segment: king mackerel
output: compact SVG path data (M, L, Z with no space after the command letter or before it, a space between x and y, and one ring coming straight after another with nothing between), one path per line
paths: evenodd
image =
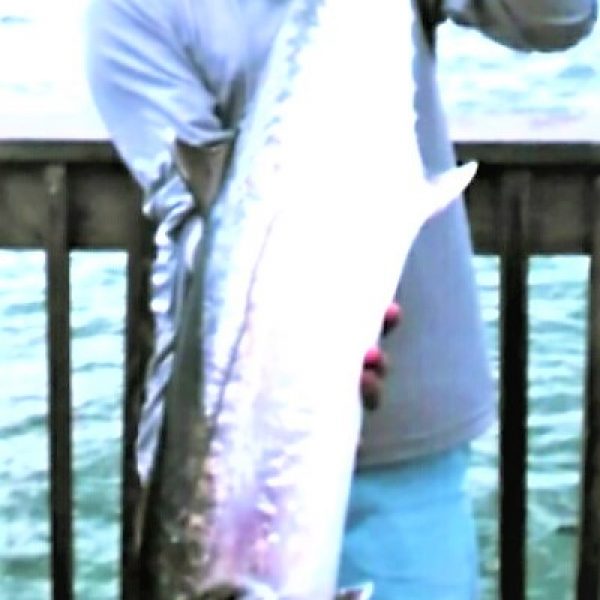
M344 521L361 422L358 384L365 349L377 340L384 311L391 301L409 251L423 223L458 197L476 173L472 164L427 178L415 135L413 13L410 3L393 0L294 0L277 36L250 111L243 120L220 191L204 216L204 231L193 266L195 276L185 309L172 386L167 399L158 464L150 488L143 543L144 585L153 600L240 598L268 600L330 600L334 598L368 598L369 586L336 593L336 577ZM179 165L193 169L193 150L180 147ZM329 352L336 347L334 364Z

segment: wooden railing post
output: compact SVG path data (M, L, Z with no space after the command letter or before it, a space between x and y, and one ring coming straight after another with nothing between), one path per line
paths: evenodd
M501 178L500 201L500 258L501 347L500 358L501 365L500 384L500 516L499 529L500 551L500 596L502 600L521 600L525 599L526 571L526 502L527 352L528 322L527 317L528 217L528 207L531 188L531 174L526 171L506 171Z
M151 240L149 223L144 219L140 211L141 198L131 206L129 214L130 231L127 262L127 303L125 345L125 383L123 436L121 548L121 600L144 600L139 598L138 563L138 540L141 524L139 517L141 496L136 464L136 439L140 408L144 398L144 385L148 358L151 350L152 340L152 320L149 308L149 283L151 260Z
M49 406L51 549L52 594L53 600L71 600L73 596L72 485L71 396L70 316L69 240L66 171L65 165L50 165L45 170L44 175L48 215L46 233L46 243L48 326Z
M600 600L600 177L595 179L588 198L590 206L590 262L588 308L588 332L586 364L586 380L583 443L583 454L581 482L581 499L577 596L577 600Z

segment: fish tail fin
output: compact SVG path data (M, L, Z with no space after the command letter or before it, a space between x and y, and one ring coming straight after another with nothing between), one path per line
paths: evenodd
M245 579L238 583L231 583L225 582L220 584L212 585L198 594L194 595L194 600L278 600L278 595L267 585L252 579Z
M373 596L374 586L371 582L368 582L352 587L340 589L337 593L334 600L369 600Z
M426 208L429 213L427 217L433 216L444 209L462 194L471 182L475 175L477 168L477 162L470 162L461 166L450 169L427 179L425 194Z

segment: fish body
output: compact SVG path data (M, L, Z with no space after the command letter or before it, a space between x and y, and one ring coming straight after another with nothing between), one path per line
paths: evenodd
M361 420L358 385L364 352L378 337L382 316L393 295L412 243L426 220L457 197L475 173L472 165L429 179L425 174L416 138L413 25L415 16L410 2L384 0L294 0L278 34L251 110L243 122L223 188L208 214L195 268L198 272L186 309L172 388L167 403L161 451L150 494L144 556L149 599L248 598L283 600L330 600L336 596L335 583L345 515ZM339 594L345 598L367 597L365 591Z

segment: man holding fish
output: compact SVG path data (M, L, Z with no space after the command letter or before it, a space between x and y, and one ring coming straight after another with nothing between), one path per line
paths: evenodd
M199 265L214 270L214 259L205 239L197 253L203 218L217 250L223 242L210 226L213 202L236 176L226 176L233 153L238 172L253 141L246 138L240 151L231 149L237 132L260 131L261 106L288 102L273 73L281 63L276 52L295 48L296 38L306 38L298 54L318 71L318 60L309 58L312 31L318 46L341 63L329 78L352 82L343 58L318 38L320 13L306 19L311 6L346 10L341 2L300 0L92 0L88 22L88 73L95 101L120 154L145 192L144 212L157 223L152 306L155 322L155 345L138 439L140 477L144 483L162 481L161 499L180 492L165 485L177 465L188 466L183 439L179 459L163 458L162 468L157 467L158 446L165 441L164 424L183 418L165 408L165 397L174 406L179 392L197 393L183 364L204 358L189 336L199 325L188 307L203 296L189 281L202 288ZM471 262L471 248L463 205L456 202L432 218L421 230L405 263L395 302L385 315L383 349L368 350L354 384L367 406L381 405L365 414L348 508L339 577L342 587L372 580L378 600L472 600L478 597L478 566L473 518L465 484L470 442L490 425L494 417L493 395ZM521 50L559 50L575 43L589 32L597 14L594 0L396 0L401 9L383 1L364 8L365 24L356 23L356 47L371 52L377 40L367 36L369 11L390 10L389 21L406 11L409 90L405 105L377 96L398 93L399 87L383 87L371 73L383 68L375 58L360 71L360 56L352 63L357 86L371 86L372 105L340 129L340 154L357 167L398 162L398 178L402 178L407 156L373 131L381 110L403 105L418 148L414 169L424 169L423 180L452 168L454 161L435 80L434 28L446 18L477 29L502 43ZM160 558L145 573L161 582L150 585L147 598L328 598L321 594L284 593L293 576L279 572L267 581L256 575L270 566L239 567L219 557L206 588L177 583L168 570L184 570L183 563ZM273 332L285 331L285 310L271 297L276 293L250 282L249 306L259 314L255 323L266 323L259 307L272 301L272 312L282 316ZM335 189L325 167L303 155L311 171L283 163L283 171L299 185L321 172L324 189ZM326 373L344 353L328 332L325 350L314 339L315 372ZM263 129L298 141L311 134L316 156L322 140L336 140L330 132L273 129L267 117ZM364 211L375 210L375 197L386 192L380 181L373 181L372 191L356 172L357 184L364 193ZM323 97L324 128L335 121L335 109ZM448 197L418 217L414 233L427 216L447 205ZM263 273L281 275L279 264L265 259ZM300 97L312 80L300 67ZM318 376L312 383L316 396L329 383ZM358 0L345 0L349 14L360 14ZM370 288L369 270L364 266L358 283ZM259 185L263 158L260 152L253 170ZM273 228L295 235L283 217ZM207 535L227 537L232 533L215 526ZM287 564L287 570L302 572L303 564ZM402 325L396 328L398 305L403 309ZM303 331L290 324L290 331L300 339ZM205 531L203 521L194 530L200 538ZM391 66L383 77L400 77ZM380 263L369 263L376 280ZM149 554L159 547L144 539ZM353 411L351 393L347 396L348 414ZM265 85L282 98L269 98ZM259 340L254 347L271 356ZM194 579L194 574L182 573L180 580ZM358 318L344 327L359 328ZM211 487L210 477L196 484ZM318 554L318 542L306 551ZM345 179L332 161L331 170ZM179 348L173 377L175 346ZM378 15L383 30L386 15ZM298 278L304 263L298 259ZM343 216L338 237L343 238ZM305 244L313 243L308 230ZM285 113L277 116L286 125Z

